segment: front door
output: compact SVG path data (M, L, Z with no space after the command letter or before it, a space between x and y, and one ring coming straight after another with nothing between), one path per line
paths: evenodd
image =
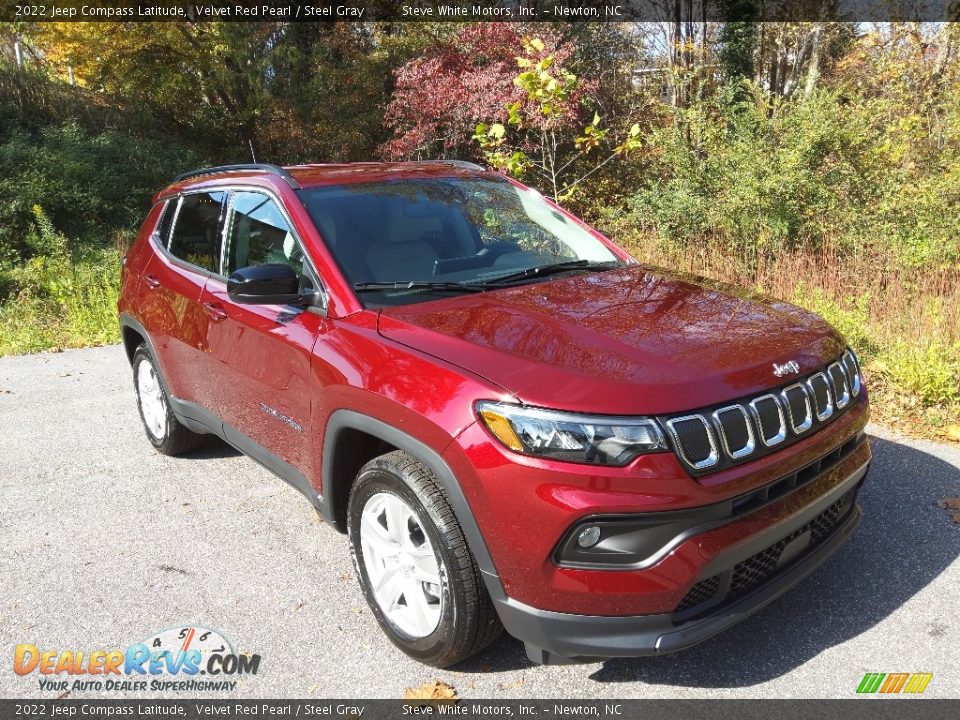
M224 432L228 440L288 480L299 485L312 476L311 379L311 355L317 338L327 325L324 317L300 307L273 305L240 305L230 299L223 277L212 276L207 282L200 300L211 319L206 326L209 374L217 380L213 410L224 422ZM228 276L239 268L267 263L287 263L300 273L303 287L316 287L318 282L289 220L276 201L267 194L252 190L233 190L226 228L222 275Z

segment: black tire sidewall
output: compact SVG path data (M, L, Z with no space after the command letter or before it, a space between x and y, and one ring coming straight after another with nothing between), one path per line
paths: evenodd
M348 531L354 566L367 601L379 624L391 641L411 657L426 663L435 662L444 656L455 640L458 620L464 601L455 582L451 582L450 568L456 566L447 548L448 544L437 526L437 519L429 511L416 492L399 475L382 468L365 470L357 480L351 494L348 510ZM363 509L370 497L379 493L391 494L404 501L415 513L439 560L441 587L441 616L437 627L430 635L420 638L409 637L387 619L372 592L363 559L360 538L360 521Z

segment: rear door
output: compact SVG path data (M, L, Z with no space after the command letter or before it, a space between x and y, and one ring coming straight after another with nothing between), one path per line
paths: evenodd
M158 230L150 239L154 251L144 270L141 282L141 321L151 338L170 393L177 399L193 403L201 402L203 396L205 339L203 333L206 315L200 302L203 289L208 277L218 269L221 231L226 209L227 192L191 192L169 201Z
M262 190L238 189L231 191L231 201L226 223L222 275L208 278L201 300L209 312L217 314L206 325L207 370L210 377L216 378L218 396L212 400L215 412L224 420L224 432L228 440L292 482L299 483L311 476L311 355L315 341L327 322L321 315L295 306L236 304L229 297L224 276L244 267L269 263L287 263L299 273L302 287L319 287L319 281L289 218L276 198Z

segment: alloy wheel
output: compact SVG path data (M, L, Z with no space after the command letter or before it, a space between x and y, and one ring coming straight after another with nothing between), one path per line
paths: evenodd
M419 638L428 636L438 627L443 609L440 563L421 522L412 508L396 495L377 492L366 501L361 515L360 536L363 560L370 586L377 603L389 622L409 636Z

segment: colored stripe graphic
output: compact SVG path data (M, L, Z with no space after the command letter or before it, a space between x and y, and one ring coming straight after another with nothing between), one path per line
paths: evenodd
M867 694L876 692L885 676L885 673L867 673L862 680L856 692Z
M855 691L859 694L872 694L878 692L882 694L895 694L902 693L919 694L923 693L933 677L933 673L866 673Z
M911 677L903 691L905 693L923 693L933 676L933 673L914 673Z
M880 693L888 694L899 693L909 676L909 673L892 673L888 675L886 680L880 690Z

